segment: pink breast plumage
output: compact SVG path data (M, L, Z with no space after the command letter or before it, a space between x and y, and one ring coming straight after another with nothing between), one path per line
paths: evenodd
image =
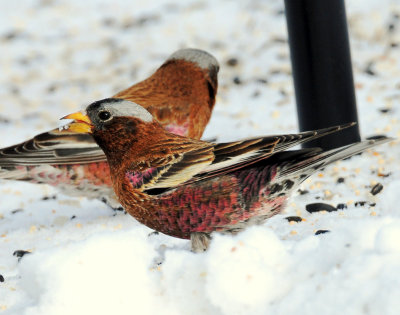
M172 133L175 134L183 136L188 136L189 123L187 120L185 123L181 124L169 124L164 127L167 131Z

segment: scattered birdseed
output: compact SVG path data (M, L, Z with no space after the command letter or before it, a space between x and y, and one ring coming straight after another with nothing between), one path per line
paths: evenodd
M10 120L2 116L0 116L0 123L2 123L6 124L10 123Z
M259 96L261 95L259 94L261 94L259 90L255 90L252 95L253 98L255 98Z
M375 76L376 74L376 72L372 70L373 66L374 66L374 62L369 62L366 67L364 71L367 74L371 76Z
M289 222L301 222L303 219L301 217L297 216L291 216L284 218Z
M4 277L0 274L0 282L4 282L5 281Z
M336 208L339 210L347 209L347 205L343 203L339 203Z
M274 119L276 119L280 117L280 112L276 110L271 113L271 117Z
M377 183L377 184L373 186L370 192L372 195L376 195L382 191L383 187L384 186L380 183Z
M122 224L119 224L115 226L114 225L113 229L116 230L122 229Z
M395 24L393 23L389 23L388 28L388 32L390 33L394 31L395 29Z
M256 82L264 84L268 84L268 80L267 79L259 78L255 80L257 81Z
M233 78L233 83L237 84L238 85L242 84L242 82L240 78L236 76L236 77Z
M14 210L13 211L12 209L11 214L15 214L19 212L22 212L24 210L20 208Z
M370 136L365 139L367 140L375 140L379 139L384 135L380 135L379 134L371 136Z
M367 203L367 201L358 201L353 204L357 207L360 207L358 206L362 207L366 205Z
M45 196L40 200L48 200L52 199L53 200L57 199L57 196L55 195L51 196Z
M20 260L24 255L32 253L30 251L22 250L16 250L15 252L14 250L13 256L16 256L18 259L19 262Z
M332 199L333 195L333 193L329 190L325 190L324 193L325 198L330 199Z
M159 235L159 232L158 231L154 231L150 233L149 232L148 237L150 237L154 235Z
M322 211L332 212L333 211L337 211L337 208L325 203L312 203L306 205L306 211L310 213Z
M328 230L318 230L315 232L315 236L316 235L327 233L331 231Z
M226 62L227 65L232 67L236 66L239 62L237 58L229 58Z

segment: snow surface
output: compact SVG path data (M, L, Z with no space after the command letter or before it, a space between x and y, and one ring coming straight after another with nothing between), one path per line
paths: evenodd
M0 181L0 281L0 314L349 314L400 314L400 174L399 141L394 141L332 166L315 175L301 187L309 193L293 195L286 210L261 226L250 228L236 236L215 235L209 251L202 254L190 253L188 241L157 234L121 212L114 212L100 201L64 196L53 187L8 181ZM1 146L13 144L57 125L59 117L83 107L92 101L109 96L151 74L172 52L184 47L202 48L213 54L221 64L217 104L204 138L217 138L221 141L253 136L298 131L282 1L218 1L206 0L172 1L21 0L0 2L0 114ZM382 133L395 137L400 137L400 4L398 0L347 0L347 7L361 132L364 137ZM348 208L332 212L307 213L305 204L323 202L333 205L345 204ZM384 189L374 196L369 191L379 182ZM17 250L32 251L19 260L13 253ZM287 216L300 216L303 220L297 223L286 220ZM228 65L231 58L237 58L237 66ZM317 230L329 230L329 233L314 235Z

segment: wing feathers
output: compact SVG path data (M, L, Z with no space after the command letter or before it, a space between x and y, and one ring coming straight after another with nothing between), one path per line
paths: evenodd
M179 161L175 163L173 162L170 166L162 175L151 188L167 188L172 186L177 186L189 180L194 176L205 169L209 165L214 161L213 146L209 146L198 149L184 153Z
M174 176L179 177L178 173L190 168L192 170L180 178L187 179L184 184L186 184L225 174L247 166L262 160L266 159L276 153L284 151L294 146L343 129L354 125L354 123L351 123L304 133L263 137L250 139L234 142L218 144L214 144L213 153L215 157L210 164L204 164L198 168L191 168L191 165L186 165L184 159L168 171L169 175L174 171ZM188 174L192 174L192 177L188 178ZM162 176L159 181L163 180ZM164 184L162 187L165 188Z
M352 144L342 147L319 153L317 150L313 156L309 157L305 156L306 158L303 157L302 160L295 160L290 164L282 168L279 174L276 179L281 180L288 177L293 177L301 173L306 175L307 171L311 174L315 171L324 167L327 165L339 160L347 158L359 153L371 147L388 142L395 139L388 137L382 136L379 138L371 140L367 140Z
M2 149L0 149L0 167L9 166L23 166L47 164L73 164L78 162L83 163L106 161L105 156L101 149L97 146L93 139L90 135L72 133L62 130L55 129L48 132L40 134L29 140L19 144Z

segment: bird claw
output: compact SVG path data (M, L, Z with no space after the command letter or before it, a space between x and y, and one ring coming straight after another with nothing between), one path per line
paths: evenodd
M124 211L124 208L120 205L116 199L117 198L110 198L102 197L100 200L114 211Z
M206 251L208 248L211 240L211 236L209 234L201 232L194 232L190 234L191 244L191 251L196 253L200 253Z

